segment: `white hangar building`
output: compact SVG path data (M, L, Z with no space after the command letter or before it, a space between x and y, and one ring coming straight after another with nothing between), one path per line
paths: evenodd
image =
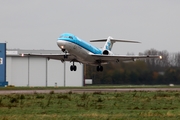
M46 86L50 87L51 86L83 86L84 82L83 73L83 64L77 63L75 63L77 67L77 71L70 71L70 66L73 63L67 62L62 63L61 61L57 60L48 59L43 57L25 56L23 57L19 55L22 53L32 53L53 54L58 54L62 51L58 50L26 50L12 49L8 49L6 52L6 81L8 81L8 85L21 86L28 86L33 87L38 86L42 87Z

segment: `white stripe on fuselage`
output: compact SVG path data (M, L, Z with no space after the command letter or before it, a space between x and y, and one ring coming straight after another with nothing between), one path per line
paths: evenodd
M61 49L61 46L64 46L64 50L65 48L71 56L72 54L75 58L76 59L82 63L87 64L95 64L95 61L91 55L90 57L90 54L94 54L89 51L74 43L66 41L60 40L58 40L57 43L60 49Z

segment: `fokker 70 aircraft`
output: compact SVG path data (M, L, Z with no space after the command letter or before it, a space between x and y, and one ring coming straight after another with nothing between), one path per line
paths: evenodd
M105 42L105 44L103 48L97 48L81 39L72 34L68 33L64 33L58 38L57 43L58 47L65 53L61 54L22 54L22 56L26 55L35 56L40 56L45 57L49 59L54 59L64 61L69 61L74 63L70 66L70 70L72 71L76 71L77 69L76 64L75 66L74 62L79 62L85 64L93 65L97 66L97 71L103 71L103 66L101 65L113 62L125 61L127 62L131 61L135 61L136 59L149 58L157 58L162 59L162 56L156 55L145 55L141 56L127 55L116 55L111 51L112 47L115 42L124 42L137 43L141 43L137 41L131 41L114 39L111 37L109 37L105 39L92 40L89 42Z

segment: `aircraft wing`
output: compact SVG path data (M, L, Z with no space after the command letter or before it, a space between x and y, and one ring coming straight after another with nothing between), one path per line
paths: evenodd
M37 57L35 56L40 57L44 57L50 59L61 60L62 62L65 61L71 61L80 62L78 61L77 61L75 57L67 53L66 55L69 57L65 58L64 57L65 54L44 54L30 53L26 53L28 54L24 53L19 54L23 57L26 56L32 56Z
M92 54L94 55L90 55L94 57L94 59L98 61L99 60L106 62L115 62L124 61L125 62L134 61L138 59L154 58L156 58L162 59L162 56L156 55L143 55L139 56L131 55L96 55Z

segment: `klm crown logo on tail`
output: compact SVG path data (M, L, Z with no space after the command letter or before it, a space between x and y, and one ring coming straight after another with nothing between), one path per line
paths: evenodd
M111 46L110 42L107 42L106 48L107 50L111 50Z
M104 50L110 50L111 52L112 46L113 44L111 40L113 38L109 36L104 46Z

